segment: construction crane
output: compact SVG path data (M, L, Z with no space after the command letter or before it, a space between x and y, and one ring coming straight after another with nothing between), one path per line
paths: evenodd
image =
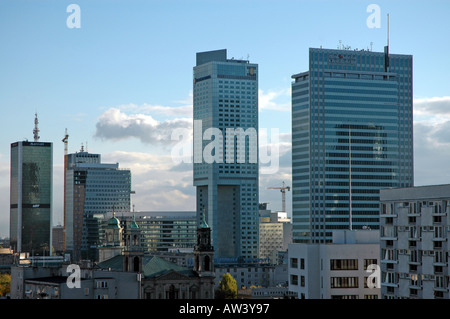
M63 143L64 141L64 155L67 155L68 153L68 140L69 134L68 136L67 127L65 130L65 136L62 140Z
M286 212L285 194L286 190L289 191L290 191L290 187L285 185L284 180L282 183L282 187L269 187L266 189L279 189L282 194L282 211L285 212Z

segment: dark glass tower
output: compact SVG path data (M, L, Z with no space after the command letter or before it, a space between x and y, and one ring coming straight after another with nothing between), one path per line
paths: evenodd
M39 141L36 116L35 138L34 142L23 141L11 143L10 195L10 232L11 246L15 252L27 252L31 255L47 255L51 254L52 199L53 158L52 143Z
M394 187L408 187L413 185L413 146L412 55L389 54L387 48L385 52L315 49L309 49L309 70L292 76L292 152L293 198L293 238L295 242L330 242L333 229L379 229L379 189Z

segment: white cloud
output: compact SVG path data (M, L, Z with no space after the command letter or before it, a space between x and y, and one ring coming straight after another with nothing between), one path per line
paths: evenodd
M270 90L266 92L260 89L258 93L258 97L259 109L260 111L267 110L272 110L284 112L289 112L291 109L291 88L287 89L283 89L276 91Z
M192 126L192 119L186 118L179 118L161 121L154 119L151 115L143 114L128 114L117 108L110 108L101 114L96 125L96 130L94 137L104 140L122 140L130 138L136 138L146 144L163 144L171 142L171 133L177 128L185 128L190 129Z
M441 97L423 98L414 100L414 120L417 124L419 122L433 124L445 122L450 120L450 96L445 96Z

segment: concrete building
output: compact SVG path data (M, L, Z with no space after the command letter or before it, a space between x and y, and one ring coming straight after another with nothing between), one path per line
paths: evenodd
M413 115L412 78L413 60L411 55L390 54L387 46L384 53L365 50L356 50L309 48L309 70L293 75L292 92L292 161L293 241L297 243L332 242L332 230L347 229L361 229L367 226L373 229L379 229L379 189L393 187L408 187L413 185Z
M74 282L69 278L73 271L68 271L69 264L61 262L62 260L55 262L41 260L40 265L32 264L24 266L13 266L11 272L11 299L140 299L140 277L133 273L129 273L120 271L104 270L94 268L92 264L79 264L80 268L80 288L67 285Z
M380 299L380 291L372 277L373 273L368 266L380 264L380 254L379 231L363 230L343 230L341 231L333 231L333 242L326 244L290 244L288 249L289 263L289 290L296 292L299 299Z
M258 258L258 205L259 201L258 142L258 65L245 60L227 59L227 49L197 53L193 79L193 101L194 137L193 148L194 154L193 183L196 187L197 209L197 223L201 224L202 214L206 214L206 220L211 227L213 244L216 250L216 256L220 258Z
M405 188L380 190L381 244L381 292L382 298L391 299L396 298L431 299L449 299L449 281L450 271L448 258L450 247L448 243L450 228L450 185L434 185Z
M51 255L52 201L53 171L53 144L49 142L40 142L37 113L35 119L34 138L34 142L24 141L15 142L11 144L10 196L10 244L14 252L27 252L33 255Z

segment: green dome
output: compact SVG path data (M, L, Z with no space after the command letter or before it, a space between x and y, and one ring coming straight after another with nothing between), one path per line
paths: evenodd
M120 225L120 221L115 217L115 213L113 213L113 217L108 221L107 228L114 228L118 229L121 228Z

